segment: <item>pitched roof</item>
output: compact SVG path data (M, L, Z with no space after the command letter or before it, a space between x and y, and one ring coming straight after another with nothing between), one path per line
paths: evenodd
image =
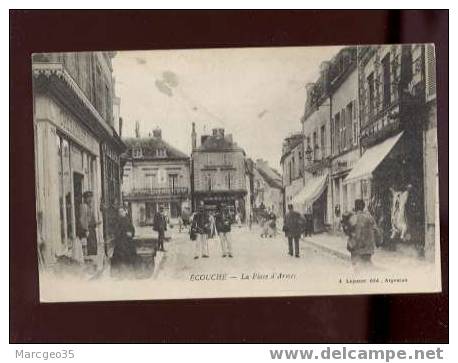
M135 148L142 148L142 157L138 159L156 159L160 160L165 159L189 159L189 156L174 147L165 141L161 138L155 137L139 138L134 137L123 139L124 143L128 146L126 152L122 155L127 158L132 158L132 150ZM158 156L157 150L166 150L165 156Z
M264 180L272 187L274 188L281 189L282 187L282 178L281 176L276 170L265 164L260 163L256 163L256 169Z

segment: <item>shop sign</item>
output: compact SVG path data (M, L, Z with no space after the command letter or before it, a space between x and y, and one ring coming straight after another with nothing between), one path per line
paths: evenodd
M59 122L58 126L66 133L70 136L82 146L90 150L93 154L98 155L99 153L99 145L96 139L69 114L65 111L61 109L60 112Z

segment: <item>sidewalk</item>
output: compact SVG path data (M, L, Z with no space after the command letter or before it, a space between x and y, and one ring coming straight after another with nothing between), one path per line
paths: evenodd
M398 250L394 251L388 251L380 248L376 248L373 258L373 263L378 266L384 268L388 268L396 266L397 268L412 267L428 264L428 262L420 258L413 247L407 246L399 246ZM324 252L328 253L350 262L350 254L347 249L347 241L346 237L333 234L327 232L300 239L312 246L317 248Z

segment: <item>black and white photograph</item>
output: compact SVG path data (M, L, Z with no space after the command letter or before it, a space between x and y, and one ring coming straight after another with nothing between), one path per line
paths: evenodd
M441 292L435 44L346 45L348 46L273 47L36 53L32 55L32 66L38 269L41 302L179 299L411 293Z

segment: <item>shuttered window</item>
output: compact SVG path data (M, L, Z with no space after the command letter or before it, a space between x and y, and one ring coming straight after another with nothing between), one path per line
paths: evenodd
M436 64L435 49L433 44L427 44L425 51L426 65L425 70L426 82L425 87L426 85L426 98L428 101L434 99L436 96Z

